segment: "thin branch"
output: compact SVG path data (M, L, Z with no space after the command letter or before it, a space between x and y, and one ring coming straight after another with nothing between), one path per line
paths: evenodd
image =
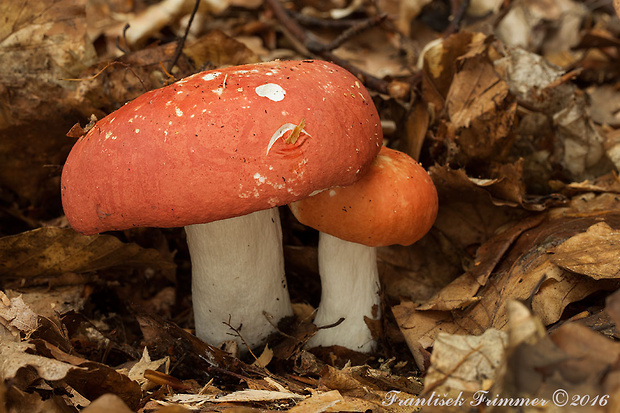
M189 34L190 29L195 16L198 10L199 5L201 0L195 0L194 8L191 14L183 37L178 41L174 56L173 57L168 66L167 72L171 73L174 66L177 62L182 52L184 45Z
M60 80L69 81L80 81L93 80L95 79L110 67L114 65L120 65L124 67L132 73L139 80L145 91L145 92L149 90L146 86L143 81L134 70L131 66L123 62L114 61L107 64L100 70L95 74L89 77L85 78L64 78Z
M313 34L304 30L287 12L279 0L265 0L265 2L272 11L284 29L312 55L316 55L325 60L331 61L347 70L357 77L369 88L381 93L388 94L388 82L378 78L360 69L345 59L339 58L330 51L330 45L326 45ZM359 33L362 29L351 31L342 42L346 41L354 34ZM381 19L386 19L382 15L370 20ZM383 20L366 27L367 28L380 23ZM365 27L369 23L364 23Z
M344 319L346 318L342 317L340 319L335 322L334 323L322 326L318 326L317 329L318 330L327 329L336 327L346 320Z
M252 351L249 345L243 337L240 332L242 325L238 328L233 327L231 323L230 316L228 322L223 322L223 325L224 324L230 328L230 329L235 333L230 335L236 336L241 339L241 340L248 350L249 352L256 361L258 358Z
M116 47L125 54L129 53L129 50L124 49L120 44L120 36L117 36L115 40ZM122 36L123 40L125 46L127 46L126 33L130 26L127 22L123 28L122 32Z
M336 20L332 19L318 17L304 14L290 10L286 10L287 14L292 18L302 25L307 26L311 26L320 28L325 29L347 29L360 23L360 19L340 19Z
M324 51L330 51L334 50L342 45L350 39L358 34L383 22L387 18L387 14L382 14L371 19L365 20L356 24L357 25L352 26L339 35L339 36L328 44L322 46L324 50L317 50L317 52Z
M457 9L453 11L452 20L447 28L444 33L444 37L448 37L450 35L458 32L463 19L465 16L466 11L470 4L470 0L461 0L461 1Z

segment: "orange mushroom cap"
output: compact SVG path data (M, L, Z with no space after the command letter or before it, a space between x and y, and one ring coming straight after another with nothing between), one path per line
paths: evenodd
M383 140L379 117L370 95L357 78L345 70L329 62L305 60L301 61L280 61L233 67L198 73L168 86L144 94L97 122L87 134L76 142L63 168L61 184L64 211L72 227L85 234L143 226L176 227L215 221L287 204L334 185L349 185L363 175L378 152Z
M396 244L409 245L415 242L425 235L432 226L436 218L438 209L438 201L436 189L427 172L412 158L401 152L382 147L366 175L354 184L343 187L334 187L318 194L290 204L290 209L301 223L344 240L374 247Z

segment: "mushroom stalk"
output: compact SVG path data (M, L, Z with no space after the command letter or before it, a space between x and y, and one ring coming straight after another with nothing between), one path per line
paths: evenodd
M268 335L275 331L274 327L280 319L293 314L285 278L281 229L278 208L272 208L246 215L203 224L185 226L192 265L192 290L196 335L212 345L217 345L227 340L236 340L244 350L245 345L230 326L236 328L245 342L252 349L264 343Z
M319 327L336 323L340 318L344 318L343 322L336 326L319 330L308 342L309 347L338 345L361 352L369 352L375 349L376 343L364 320L365 317L375 320L380 318L380 300L379 295L380 285L376 260L376 248L344 240L320 231L318 250L319 269L322 289L321 300L314 322Z

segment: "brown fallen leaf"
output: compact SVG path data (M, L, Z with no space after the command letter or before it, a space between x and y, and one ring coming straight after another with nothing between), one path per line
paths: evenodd
M260 60L257 55L242 43L231 37L219 30L213 30L208 33L187 44L184 48L184 53L194 61L196 67L203 67L207 64L214 65L218 67L233 65L238 65L254 63L258 63Z
M506 347L508 341L506 333L490 329L478 336L439 334L436 339L431 360L431 365L425 378L425 387L422 397L434 391L439 393L452 394L462 391L472 394L480 390L488 390L495 377L495 372L504 360Z
M70 272L76 273L94 271L115 266L146 267L163 269L175 267L172 262L162 257L156 250L143 248L134 243L126 244L115 237L107 235L83 236L71 229L48 227L45 227L12 236L0 238L0 275L6 279L48 277Z
M510 328L509 337L508 356L499 377L488 396L497 394L505 398L542 398L549 401L549 405L556 408L559 413L564 409L582 412L610 413L618 411L618 400L614 396L618 390L618 366L617 361L620 354L620 344L608 339L586 327L575 323L566 323L547 336L541 323L521 304L514 303L512 314L515 319L515 326Z
M73 91L74 84L63 79L76 76L86 67L94 63L97 56L91 40L86 35L85 0L66 0L50 2L43 2L28 0L17 0L0 3L0 13L3 17L3 23L0 29L0 52L3 68L0 74L0 147L0 184L14 192L21 199L38 205L57 202L59 168L68 152L70 141L64 136L76 119L77 110L69 98Z
M34 346L25 342L18 342L3 340L0 350L0 377L4 380L9 380L15 378L19 371L24 367L29 366L35 369L39 377L52 381L65 379L68 373L72 371L83 370L85 369L64 362L34 354L30 354L25 351L33 350Z
M122 399L117 396L113 394L104 394L92 402L89 406L82 410L83 413L129 413L134 412L123 401Z
M340 393L336 390L325 392L315 392L308 398L302 401L289 410L290 413L317 413L325 411L329 408L334 407L339 407L340 403L344 402L344 399Z
M22 297L19 296L9 299L3 291L0 291L0 323L16 337L19 336L20 332L29 335L38 327L38 315L32 311L28 305L24 302Z
M567 270L577 273L586 275L595 279L616 279L620 277L620 232L611 228L608 224L602 222L589 227L586 232L575 235L549 251L552 255L551 262Z

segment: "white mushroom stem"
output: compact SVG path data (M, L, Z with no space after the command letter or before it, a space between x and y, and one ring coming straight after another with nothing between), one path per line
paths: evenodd
M336 323L340 318L344 318L343 322L336 326L319 330L308 342L309 347L337 345L361 352L369 352L375 350L376 344L363 318L378 319L380 316L380 299L379 295L380 287L376 258L376 248L343 240L320 231L318 250L319 269L322 289L321 301L313 323L319 327Z
M218 345L227 340L236 340L243 351L245 345L230 326L238 329L244 341L252 348L259 347L274 330L264 313L269 315L274 326L282 318L293 314L285 278L281 229L278 208L273 208L243 216L209 223L186 226L187 239L192 265L192 292L196 334L200 338L213 345Z

